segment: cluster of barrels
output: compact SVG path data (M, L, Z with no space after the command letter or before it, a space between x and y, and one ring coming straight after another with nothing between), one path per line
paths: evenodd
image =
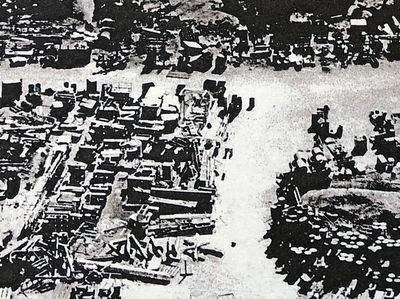
M370 141L372 144L372 148L377 156L376 171L380 173L392 173L393 169L400 160L400 155L399 144L396 137L396 132L394 124L397 122L397 114L393 114L389 117L386 112L375 111L371 111L369 115L369 119L374 128L374 131L379 132L375 135L370 137Z
M371 111L369 114L369 118L370 122L374 127L374 131L381 133L394 134L394 130L392 120L387 118L387 113L376 110L375 111Z
M365 165L356 162L353 156L361 156L365 154L367 150L367 140L365 136L363 137L355 137L355 147L350 154L341 143L337 142L332 142L326 145L330 152L336 164L332 168L333 171L332 178L336 180L349 180L353 177L357 175L361 175L365 174L366 170Z
M400 294L400 258L398 254L400 247L400 228L399 223L373 222L357 226L345 223L335 224L340 218L339 213L324 211L308 207L285 205L283 201L279 201L271 207L272 225L266 236L271 242L266 252L268 258L277 258L276 266L280 273L287 275L285 281L290 284L298 284L300 293L311 297L315 295L315 286L319 284L318 295L331 293L343 295L347 298L356 298L360 295L369 292L369 297L373 298L376 292L384 292L396 296Z
M393 157L386 158L384 155L377 155L377 161L375 166L375 170L379 173L384 173L384 172L388 173L392 173L397 163Z
M41 90L41 85L42 84L39 83L35 84L29 84L28 87L28 92L25 97L25 100L21 100L21 104L20 102L21 107L25 112L29 112L34 108L38 106L42 105Z
M279 187L277 191L278 201L281 196L281 201L294 205L299 202L301 194L302 195L310 190L314 190L323 189L329 187L331 180L330 176L331 170L328 164L328 160L323 151L320 147L316 147L309 151L299 151L294 155L294 159L289 163L290 172L278 175L277 178L277 183Z
M308 172L325 170L326 164L328 160L323 151L320 147L314 147L310 152L302 151L298 151L294 156L294 160L289 164L291 171L302 171L306 173Z

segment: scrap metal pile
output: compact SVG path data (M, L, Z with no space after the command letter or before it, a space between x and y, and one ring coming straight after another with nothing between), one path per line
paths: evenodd
M270 4L260 10L259 4L228 0L220 1L116 1L92 0L93 7L85 9L72 0L54 1L44 0L28 5L27 1L8 0L0 2L0 28L4 37L0 44L0 57L9 58L9 67L23 67L29 64L38 64L44 68L81 68L95 61L98 70L94 73L106 73L131 67L139 63L143 65L142 73L169 71L167 77L188 78L192 72L210 72L214 74L223 74L228 66L255 65L270 66L277 70L286 70L293 68L298 72L304 68L320 66L326 73L336 68L346 68L350 65L370 65L374 68L378 68L382 60L393 61L400 60L399 43L399 5L397 1L339 1L333 6L341 13L325 14L333 7L314 4L303 11L288 5L283 15L278 11L269 21L263 16L266 9L269 15L279 4ZM312 11L321 7L324 13Z
M341 136L341 126L334 134L329 128L328 114L329 108L325 106L312 116L312 125L308 132L315 134L314 147L311 151L295 153L290 172L278 176L277 202L271 206L271 226L265 237L271 241L266 253L268 258L276 258L277 272L286 275L285 281L290 284L296 284L299 288L299 293L309 298L319 298L332 295L342 298L394 298L400 294L400 260L397 254L400 247L400 222L396 191L398 169L396 168L398 149L395 134L396 113L388 118L386 113L371 112L370 120L378 134L370 139L377 156L377 163L363 167L360 159L371 159L366 154L368 149L366 137L355 137L355 146L351 154L345 150L338 140ZM380 175L380 183L370 183L378 180L376 175Z
M115 84L103 84L98 92L97 82L87 81L86 90L78 91L76 85L65 82L63 90L42 92L36 91L43 101L21 111L19 95L11 101L12 108L3 108L4 112L17 115L27 123L2 126L2 137L12 134L23 136L39 132L45 132L37 154L25 149L30 164L25 165L25 171L30 174L21 178L25 189L17 190L13 203L7 199L2 202L2 231L0 252L1 286L8 295L10 286L15 293L44 292L57 286L57 281L79 284L71 290L72 298L83 298L85 294L94 299L95 293L87 285L112 277L168 284L180 273L183 277L189 276L186 259L183 266L182 254L196 261L202 261L206 255L222 258L223 252L193 236L212 233L215 226L213 208L216 197L215 177L219 174L215 159L221 146L227 138L227 127L238 115L242 107L242 99L238 96L226 96L225 82L206 80L201 90L190 90L179 84L174 95L166 93L150 83L143 84L141 93L134 99L131 85ZM119 298L119 288L105 293L107 298ZM34 87L29 87L27 98L36 92ZM15 152L10 144L8 148L2 147L6 153ZM25 216L16 218L9 217L18 211ZM34 111L41 111L42 117ZM254 98L250 104L254 108Z

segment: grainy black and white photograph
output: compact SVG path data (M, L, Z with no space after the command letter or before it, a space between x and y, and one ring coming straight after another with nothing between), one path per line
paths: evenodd
M400 104L400 0L0 0L0 299L370 299L400 299Z

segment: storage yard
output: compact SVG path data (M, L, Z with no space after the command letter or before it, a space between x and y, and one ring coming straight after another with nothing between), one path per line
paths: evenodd
M0 290L0 298L205 298L372 298L400 298L400 264L397 256L400 245L399 162L400 107L397 84L400 80L400 1L339 1L325 10L315 1L309 4L291 1L286 8L273 1L275 10L270 10L263 1L167 1L146 0L42 1L0 0Z
M361 92L367 79L370 83L371 90L375 88L374 79L384 74L390 74L394 79L397 65L389 64L379 69L380 75L368 68L358 69L357 78L353 77L352 69L327 75L314 71L306 72L307 81L295 72L282 73L280 77L261 69L245 70L239 75L232 70L225 87L233 93L240 94L246 100L252 96L256 98L255 108L251 111L243 110L229 126L234 134L231 145L234 149L234 154L231 160L225 160L223 168L226 173L225 179L217 178L216 184L219 195L215 205L215 229L212 235L193 237L196 242L208 242L225 254L222 258L208 256L205 261L193 263L190 258L189 269L194 274L186 278L179 284L180 272L177 276L179 282L173 282L166 286L155 286L150 284L125 281L121 289L122 293L132 289L145 293L153 293L155 298L159 297L164 288L183 295L182 297L206 298L231 293L240 298L246 298L249 293L255 298L265 298L265 291L273 293L275 298L296 297L297 288L286 284L280 274L275 274L274 261L266 260L264 253L269 241L263 241L269 218L269 207L274 200L274 184L276 172L285 171L287 163L297 149L307 148L308 144L312 143L312 136L307 134L307 129L310 125L310 120L301 117L302 114L311 114L316 108L328 104L331 110L330 119L332 123L344 125L343 143L349 148L353 147L353 137L371 133L372 129L368 119L369 110L360 103L368 100L370 105L382 111L394 111L394 94L396 86L388 80L384 87L388 95L383 101L377 102L373 92ZM166 81L157 76L142 76L136 88L138 94L141 94L142 83L153 81L155 85L172 93L178 84L189 82L185 80L171 79ZM112 200L105 205L98 229L122 227L125 223L115 219ZM53 70L52 81L41 87L54 86L54 89L63 87L64 82L75 82L76 72L61 71ZM359 101L360 110L357 115L344 108L351 93L355 102ZM105 77L91 77L90 70L80 69L79 76L106 81L110 82L114 80L111 73ZM192 78L187 88L201 88L206 76L200 75ZM135 81L135 72L121 73L126 82ZM36 295L49 297L54 292L69 293L57 289ZM32 82L45 82L45 76L39 72ZM316 88L305 83L320 80L322 88ZM250 269L257 269L258 273L265 273L257 277L252 276ZM288 140L284 135L289 131L294 137ZM337 88L338 85L348 88L345 93ZM83 89L87 83L78 83L78 89ZM206 286L212 284L213 288L204 292ZM118 199L116 203L122 211L122 204ZM350 85L347 76L355 78ZM264 137L275 142L264 143ZM248 230L243 230L244 223L248 223ZM241 176L229 175L240 171ZM258 77L256 84L250 82ZM253 84L253 88L249 90L248 85ZM124 212L128 219L131 214ZM253 136L249 135L248 131L253 131ZM267 93L265 100L260 100ZM306 98L314 101L305 102ZM243 107L248 106L245 100ZM174 294L169 298L177 298ZM247 146L251 142L253 147ZM35 292L29 294L34 297Z
M225 97L225 82L207 80L199 90L191 90L182 85L175 86L175 94L167 94L152 82L143 83L134 99L131 84L103 84L99 88L96 82L87 81L85 90L78 90L76 84L65 82L63 88L57 91L47 89L42 93L42 83L29 84L25 102L21 98L24 83L19 81L3 84L2 100L17 104L5 109L2 129L5 146L11 148L4 155L4 196L2 227L2 252L3 284L24 292L31 289L45 291L53 286L55 280L93 283L114 276L168 285L180 272L183 279L194 274L188 271L187 260L181 268L182 254L191 257L193 261L204 260L199 254L209 255L221 258L224 254L208 242L179 238L212 232L215 227L213 208L215 197L215 177L218 173L214 159L218 154L215 150L216 142L228 139L227 127L237 116L241 109L241 98L236 95ZM81 296L90 290L76 287L71 291ZM38 167L35 180L27 169L30 165ZM26 191L25 199L18 197L22 186ZM31 141L21 148L19 145L23 139ZM16 171L27 172L28 176L18 175ZM120 287L114 291L113 296L119 296ZM36 158L35 152L39 147L40 156ZM44 115L37 115L33 109L40 111Z

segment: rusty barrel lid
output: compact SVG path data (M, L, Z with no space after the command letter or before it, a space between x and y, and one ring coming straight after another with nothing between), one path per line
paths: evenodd
M308 221L308 220L307 216L302 216L299 220L299 222L304 223Z
M312 224L311 228L313 228L311 229L317 231L321 228L320 225L316 224Z
M339 243L339 239L335 238L332 238L331 241L331 245L338 245Z
M284 203L286 200L286 198L282 196L279 196L277 199L279 203Z
M360 234L359 237L360 240L367 240L368 239L367 235L363 234Z
M310 256L314 253L313 252L309 250L305 250L304 253L304 255L309 256Z
M322 240L322 239L321 235L315 235L314 238L314 240L318 241Z
M312 253L317 253L318 251L316 248L312 247L308 250Z
M386 277L386 282L389 283L393 283L393 279L389 277Z

